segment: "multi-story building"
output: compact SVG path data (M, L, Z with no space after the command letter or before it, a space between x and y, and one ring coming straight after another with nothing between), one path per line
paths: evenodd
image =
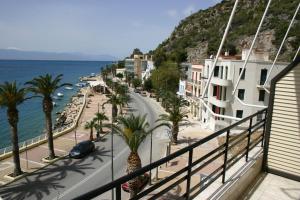
M185 75L186 76L182 78L179 83L179 90L177 94L182 96L189 101L190 105L190 111L193 117L199 119L200 119L201 115L201 105L198 99L200 97L202 84L201 85L202 79L202 75L203 65L196 65L188 63L182 63L181 66L182 71Z
M207 94L204 99L205 103L202 110L202 121L204 126L212 130L218 130L227 126L241 118L248 116L267 106L270 97L263 87L268 73L272 64L268 59L268 55L263 52L258 52L252 53L246 68L236 89L235 95L232 94L243 66L245 58L247 52L243 50L242 57L224 56L219 59L214 70L213 75L208 87ZM207 78L211 72L214 59L205 59L204 76ZM287 64L277 62L275 67L274 67L269 80L279 73ZM207 79L204 80L203 88L207 83ZM219 115L225 116L221 118Z
M134 65L135 67L134 63L134 59L128 58L126 59L125 60L125 65L124 63L125 67L125 71L131 73L135 73L135 69Z
M140 55L136 54L131 58L125 59L125 68L127 72L134 73L135 77L136 77L142 80L147 79L145 78L150 77L150 73L152 69L153 71L154 66L153 65L152 56L147 54Z

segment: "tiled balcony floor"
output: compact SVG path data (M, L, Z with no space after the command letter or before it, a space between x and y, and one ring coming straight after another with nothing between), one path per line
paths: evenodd
M299 182L269 173L269 174L264 175L258 183L256 187L254 187L252 194L250 193L246 199L253 200L299 200L300 198L300 182Z

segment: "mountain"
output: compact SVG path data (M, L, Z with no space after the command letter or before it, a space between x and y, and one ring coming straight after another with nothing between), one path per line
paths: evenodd
M79 53L62 53L50 52L30 51L26 51L14 49L0 49L0 59L24 60L70 60L79 61L83 60L94 61L113 61L117 60L117 58L113 56L107 55L91 55Z
M235 0L223 0L223 1L205 10L201 10L182 20L169 37L154 50L154 58L157 64L167 59L170 59L178 62L187 61L193 63L202 63L204 59L213 54L215 55L217 51L225 29ZM228 35L226 41L223 51L229 50L230 54L240 54L243 48L249 48L253 39L267 3L267 0L240 0L239 4ZM255 50L267 51L270 52L270 59L274 58L291 20L300 0L273 0L268 13L265 19L257 41L256 40ZM299 13L288 36L281 54L278 60L290 61L298 49L300 40L300 15Z

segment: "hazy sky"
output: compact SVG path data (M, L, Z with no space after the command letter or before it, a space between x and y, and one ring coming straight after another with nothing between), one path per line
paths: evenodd
M157 45L167 38L179 21L194 12L214 5L219 0L110 0L0 0L0 48L13 48L25 50L50 51L59 52L79 52L91 54L109 54L121 58L126 56L131 52L133 48L137 47L146 52L157 47Z

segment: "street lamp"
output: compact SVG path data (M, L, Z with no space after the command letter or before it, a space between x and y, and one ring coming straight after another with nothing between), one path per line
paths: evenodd
M114 171L113 156L114 156L113 151L114 142L113 141L114 137L113 136L114 132L113 134L114 130L113 132L113 124L115 121L113 108L113 104L112 106L112 112L111 110L112 116L111 132L111 178L113 182L114 180ZM115 84L116 80L114 76L112 79L113 85L113 89L115 86ZM112 189L112 200L114 200L114 189ZM113 90L112 92L114 92Z

